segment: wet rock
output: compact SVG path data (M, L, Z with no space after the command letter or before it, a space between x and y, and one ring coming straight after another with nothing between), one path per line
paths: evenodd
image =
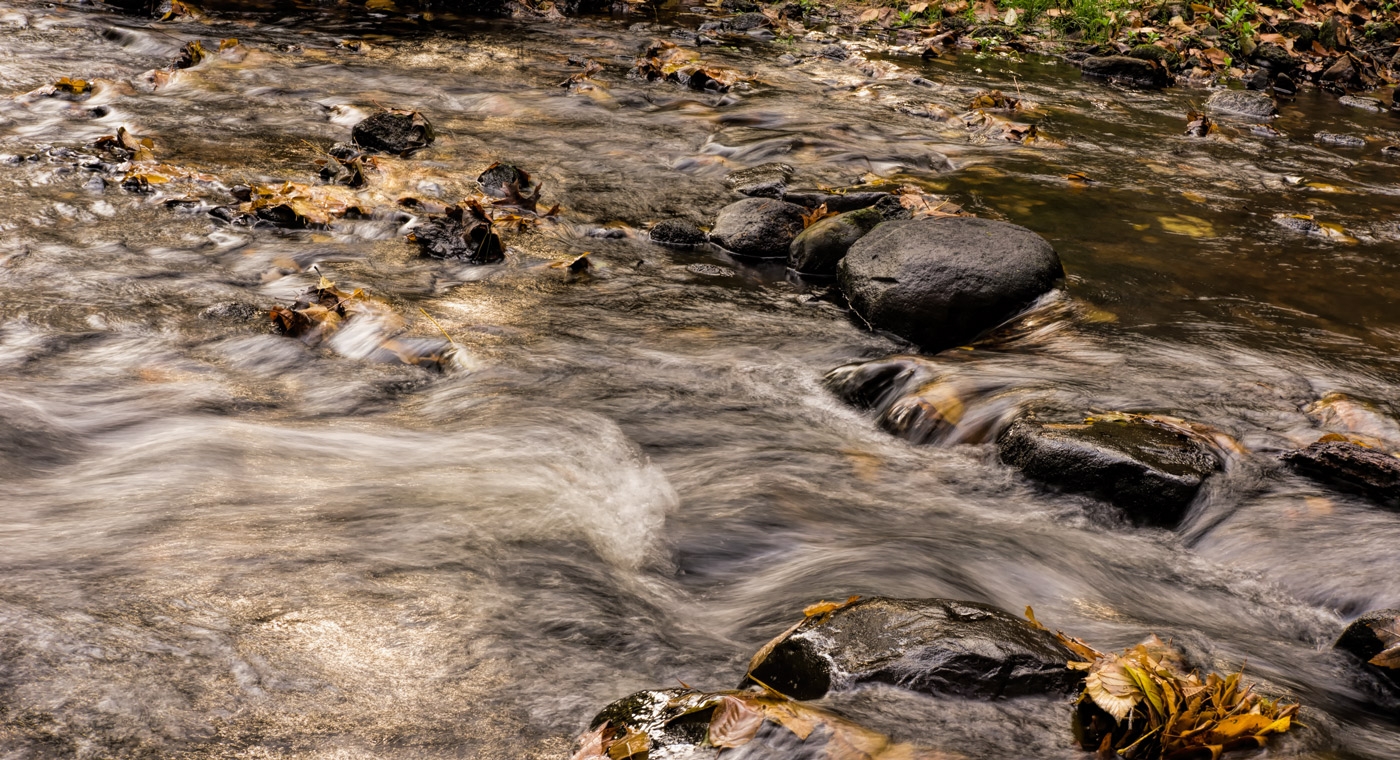
M805 229L794 239L789 248L788 266L799 273L812 275L831 276L836 274L838 264L853 244L884 220L880 212L872 208L867 208L840 214L820 220Z
M1250 55L1250 60L1257 65L1264 67L1274 72L1283 72L1292 70L1297 64L1292 55L1283 47L1277 44L1267 42L1258 45Z
M492 164L478 176L477 181L485 193L494 197L506 197L509 193L512 186L518 191L522 191L528 188L530 184L530 177L528 173L512 164L498 162Z
M668 219L658 223L649 231L649 237L652 242L669 248L690 249L704 244L707 240L707 235L695 225L688 221L681 219Z
M458 260L473 264L489 264L504 260L504 248L500 239L484 216L472 209L459 205L449 209L445 215L433 217L413 230L409 237L412 242L416 243L422 256L440 259Z
M1284 453L1280 458L1298 473L1341 490L1365 496L1387 506L1400 508L1400 458L1344 440L1329 440L1329 435L1305 448Z
M1281 73L1274 78L1273 85L1274 92L1279 95L1290 96L1296 94L1297 86L1291 76Z
M1164 66L1154 61L1117 55L1086 58L1083 62L1081 70L1084 77L1099 79L1122 85L1148 89L1162 88L1170 84L1170 74Z
M737 255L758 258L785 258L792 240L804 230L803 207L783 201L762 197L748 198L729 205L720 211L709 237L711 241Z
M783 638L751 672L752 679L795 699L817 699L832 691L843 691L866 683L886 683L919 692L985 699L1069 694L1078 688L1083 674L1065 667L1072 657L1051 634L1001 610L984 604L941 599L894 599L878 597L860 600L823 615L809 617Z
M722 278L730 278L738 275L733 269L716 265L701 263L696 263L687 266L686 270L694 274L711 277Z
M854 310L874 327L889 330L933 351L960 345L1012 317L1051 289L1063 273L1059 259L1049 243L1028 229L1008 223L968 217L905 219L884 223L855 243L839 267L840 284Z
M1253 90L1262 91L1267 89L1270 82L1269 71L1265 68L1259 68L1245 80L1245 85L1247 90Z
M873 191L860 191L845 193L832 193L802 190L785 193L782 200L812 209L825 205L829 211L840 213L873 206L884 199L893 197L888 193Z
M1393 687L1400 688L1400 669L1390 666L1390 657L1381 658L1384 665L1370 662L1397 641L1396 636L1400 634L1400 609L1382 609L1365 613L1349 624L1334 644L1334 649L1348 653L1359 659L1364 669Z
M1378 98L1360 96L1344 95L1338 98L1339 104L1348 107L1362 109L1378 113L1386 111L1386 105Z
M1321 144L1347 148L1364 148L1366 145L1365 139L1352 135L1324 132L1318 132L1314 134L1314 140Z
M1367 84L1363 77L1361 64L1348 53L1336 59L1336 61L1323 72L1319 78L1320 83L1335 91L1365 87Z
M1204 106L1208 112L1253 120L1262 120L1271 118L1278 113L1274 100L1267 93L1251 90L1217 90L1208 97Z
M763 14L758 12L745 12L726 20L724 24L726 28L737 31L746 31L771 26L771 20Z
M199 312L200 319L215 321L238 322L260 322L265 321L266 311L253 304L242 302L223 302L208 307Z
M1273 217L1274 222L1287 229L1304 234L1317 235L1323 235L1323 228L1310 215L1290 214L1283 213Z
M403 154L424 148L433 142L435 138L433 130L426 118L416 111L398 110L386 110L375 114L356 124L352 130L352 138L355 144L362 148L396 154Z
M1051 424L1028 417L1015 420L998 439L1000 461L1018 468L1028 477L1069 492L1088 493L1118 506L1135 524L1168 527L1176 526L1184 516L1206 478L1220 467L1219 459L1201 441L1177 429L1145 420L1131 419L1094 419L1078 424Z
M823 58L838 61L842 61L848 59L851 54L846 48L838 44L832 44L824 47L819 51L818 55Z
M826 386L845 402L862 409L875 409L893 394L909 387L930 374L928 362L917 357L897 356L884 359L845 365L829 372L824 379Z
M755 197L782 198L788 183L796 171L794 167L781 163L774 162L734 171L726 176L725 181L729 187L740 194Z
M686 712L691 707L684 698L695 692L684 689L640 691L611 703L596 715L590 723L590 731L604 724L646 733L651 741L653 754L672 748L689 750L704 743L707 737L713 710Z

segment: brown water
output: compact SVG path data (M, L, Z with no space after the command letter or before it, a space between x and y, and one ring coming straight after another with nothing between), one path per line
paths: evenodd
M65 75L111 80L88 101L0 98L0 153L37 159L0 166L0 759L78 757L563 757L598 707L642 687L731 688L751 653L814 600L852 595L951 596L1022 610L1108 650L1157 632L1218 667L1238 667L1305 704L1304 727L1273 742L1268 757L1400 757L1400 731L1367 704L1330 644L1351 615L1400 602L1400 516L1280 473L1272 455L1321 434L1302 408L1331 392L1382 404L1395 398L1400 325L1400 182L1379 148L1400 139L1400 123L1307 92L1285 108L1275 138L1236 129L1201 141L1180 135L1203 91L1129 92L1086 83L1060 61L963 52L934 60L872 50L881 70L812 58L821 41L732 40L706 57L757 79L725 95L627 79L633 57L650 40L706 19L672 9L655 29L641 16L548 23L386 20L335 9L162 24L85 8L0 2L0 91L16 97ZM881 179L921 185L981 215L1023 223L1053 241L1070 273L1066 290L1001 342L936 358L929 369L991 428L1027 405L1166 413L1212 425L1241 447L1177 532L1127 529L1089 500L1044 494L998 463L982 432L914 447L825 391L821 377L836 365L910 350L781 276L706 252L674 253L645 243L640 226L673 215L706 222L729 200L724 173L773 159L799 167L799 183L839 185ZM401 167L415 197L454 201L493 160L516 161L544 181L544 205L561 204L560 220L507 236L508 262L482 269L421 259L403 238L412 217L386 213L312 233L232 226L113 186L94 190L89 172L44 147L78 147L123 125L155 140L160 159L235 181L314 180L314 158L376 104L421 109L440 139ZM1074 758L1065 703L1035 699L983 704L875 689L830 703L868 726L971 757ZM234 302L269 309L316 283L319 273L384 301L317 348L206 308ZM985 87L1020 93L1043 140L1027 147L898 111L906 100L960 111ZM152 90L143 73L169 66L186 40L239 37L248 57L215 57ZM1296 234L1272 221L1286 211L1340 225L1354 241ZM573 56L603 64L590 91L561 88ZM442 368L394 359L443 349L446 343L427 311L459 347ZM1362 151L1317 147L1317 130L1371 137ZM547 265L588 251L595 268L582 280ZM1398 426L1384 415L1351 426L1384 439ZM736 276L711 277L691 264L727 265Z

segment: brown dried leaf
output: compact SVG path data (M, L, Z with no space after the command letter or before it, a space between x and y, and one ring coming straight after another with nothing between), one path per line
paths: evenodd
M713 746L723 748L737 748L752 741L765 720L765 715L739 699L728 695L720 697L720 704L715 710L709 727L708 740Z
M644 732L633 729L629 727L624 735L614 740L607 748L607 756L613 760L644 760L649 752L651 745L650 737Z

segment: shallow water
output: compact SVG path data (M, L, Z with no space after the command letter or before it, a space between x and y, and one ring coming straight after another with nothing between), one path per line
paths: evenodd
M0 153L24 158L47 146L78 147L123 125L155 140L159 158L234 182L314 179L314 159L375 104L421 109L437 128L437 143L399 166L402 193L452 203L492 161L516 161L539 178L560 219L508 237L508 262L482 269L421 259L404 239L411 215L383 213L314 233L237 227L118 188L88 189L89 173L58 158L0 166L0 757L564 757L598 707L640 688L732 688L752 652L819 597L952 596L1022 610L1107 650L1158 633L1214 667L1238 667L1305 704L1303 728L1274 741L1269 757L1389 758L1400 755L1400 732L1367 703L1331 642L1351 615L1400 603L1400 516L1280 472L1273 454L1347 425L1302 411L1330 392L1380 404L1380 416L1352 415L1351 431L1393 440L1400 319L1400 185L1379 147L1400 140L1400 124L1307 91L1283 109L1276 138L1233 128L1201 141L1180 135L1201 89L1142 94L1081 82L1072 67L1052 59L950 52L937 60L872 50L879 70L812 57L822 42L733 41L704 55L757 80L723 96L627 79L633 57L652 39L705 19L670 8L655 29L639 16L537 24L436 19L431 24L305 11L164 24L77 7L0 3ZM810 287L713 252L677 253L646 243L641 226L674 215L707 223L730 196L725 172L775 159L799 167L799 184L842 186L873 180L917 184L981 215L1022 223L1053 241L1069 273L1066 290L991 343L934 358L930 369L983 424L922 447L887 433L821 385L835 366L911 349L863 329ZM1161 412L1211 425L1239 446L1178 531L1130 529L1091 500L1045 493L998 463L986 435L1020 408ZM883 732L974 757L1074 757L1065 703L1036 699L984 704L873 689L829 704ZM382 298L382 307L315 348L209 306L284 304L322 276ZM1043 139L1027 147L898 111L910 101L959 111L986 87L1019 93ZM169 66L186 40L238 37L248 57L216 57L152 89L144 72ZM22 95L66 75L110 80L82 104ZM1273 222L1276 213L1306 213L1342 227L1355 242L1300 235ZM573 55L603 64L590 91L562 88ZM1370 137L1361 151L1315 146L1317 130ZM444 331L459 348L445 366L396 360L442 349ZM547 265L588 251L595 270L583 279Z

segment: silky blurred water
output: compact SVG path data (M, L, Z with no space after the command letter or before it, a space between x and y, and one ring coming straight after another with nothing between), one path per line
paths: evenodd
M1088 84L1056 59L952 52L936 60L870 52L874 65L815 58L823 41L730 39L704 56L756 78L726 95L630 80L625 72L648 41L704 19L686 12L548 23L390 20L335 7L162 23L81 6L0 3L0 153L23 159L49 146L77 148L122 126L155 141L160 159L234 182L314 181L316 156L377 105L421 109L440 139L404 164L401 192L450 204L495 160L516 161L544 183L542 206L561 205L559 219L507 237L507 263L482 269L416 258L407 212L345 222L320 232L234 227L113 185L94 191L87 171L49 156L0 166L0 757L561 758L600 706L640 688L732 688L753 651L814 601L851 595L950 596L1022 610L1105 649L1170 636L1202 663L1237 669L1304 703L1303 727L1273 742L1268 757L1389 758L1400 755L1400 732L1368 701L1331 642L1352 615L1400 603L1400 516L1281 472L1273 456L1330 431L1392 437L1400 322L1400 184L1379 148L1400 135L1390 116L1354 113L1313 92L1284 107L1277 138L1233 128L1201 141L1180 135L1199 89L1143 94ZM822 387L827 370L912 348L864 329L814 289L714 252L677 253L646 243L643 225L672 215L707 224L730 199L725 173L772 159L795 165L804 184L913 183L981 215L1025 224L1054 242L1069 275L1065 290L995 342L933 358L929 371L983 426L924 447L890 435ZM998 463L986 436L1017 410L1036 407L1164 413L1210 425L1237 448L1178 531L1131 529L1091 499L1045 493ZM1076 758L1064 701L966 702L873 689L828 704L880 731L971 757ZM261 315L324 277L381 298L380 307L318 347L270 333ZM1019 93L1043 140L1024 146L897 110L910 102L960 112L984 87ZM186 41L238 37L247 57L217 56L152 88L147 71L169 67ZM82 103L23 95L62 76L106 80ZM1354 242L1301 235L1272 221L1277 213L1304 213L1341 226ZM1336 392L1375 414L1326 418L1304 408ZM1310 137L1324 129L1370 137L1365 150L1322 149ZM564 89L573 56L599 62L593 89ZM398 360L444 344L444 331L459 348L444 366ZM589 251L594 272L583 279L548 265Z

